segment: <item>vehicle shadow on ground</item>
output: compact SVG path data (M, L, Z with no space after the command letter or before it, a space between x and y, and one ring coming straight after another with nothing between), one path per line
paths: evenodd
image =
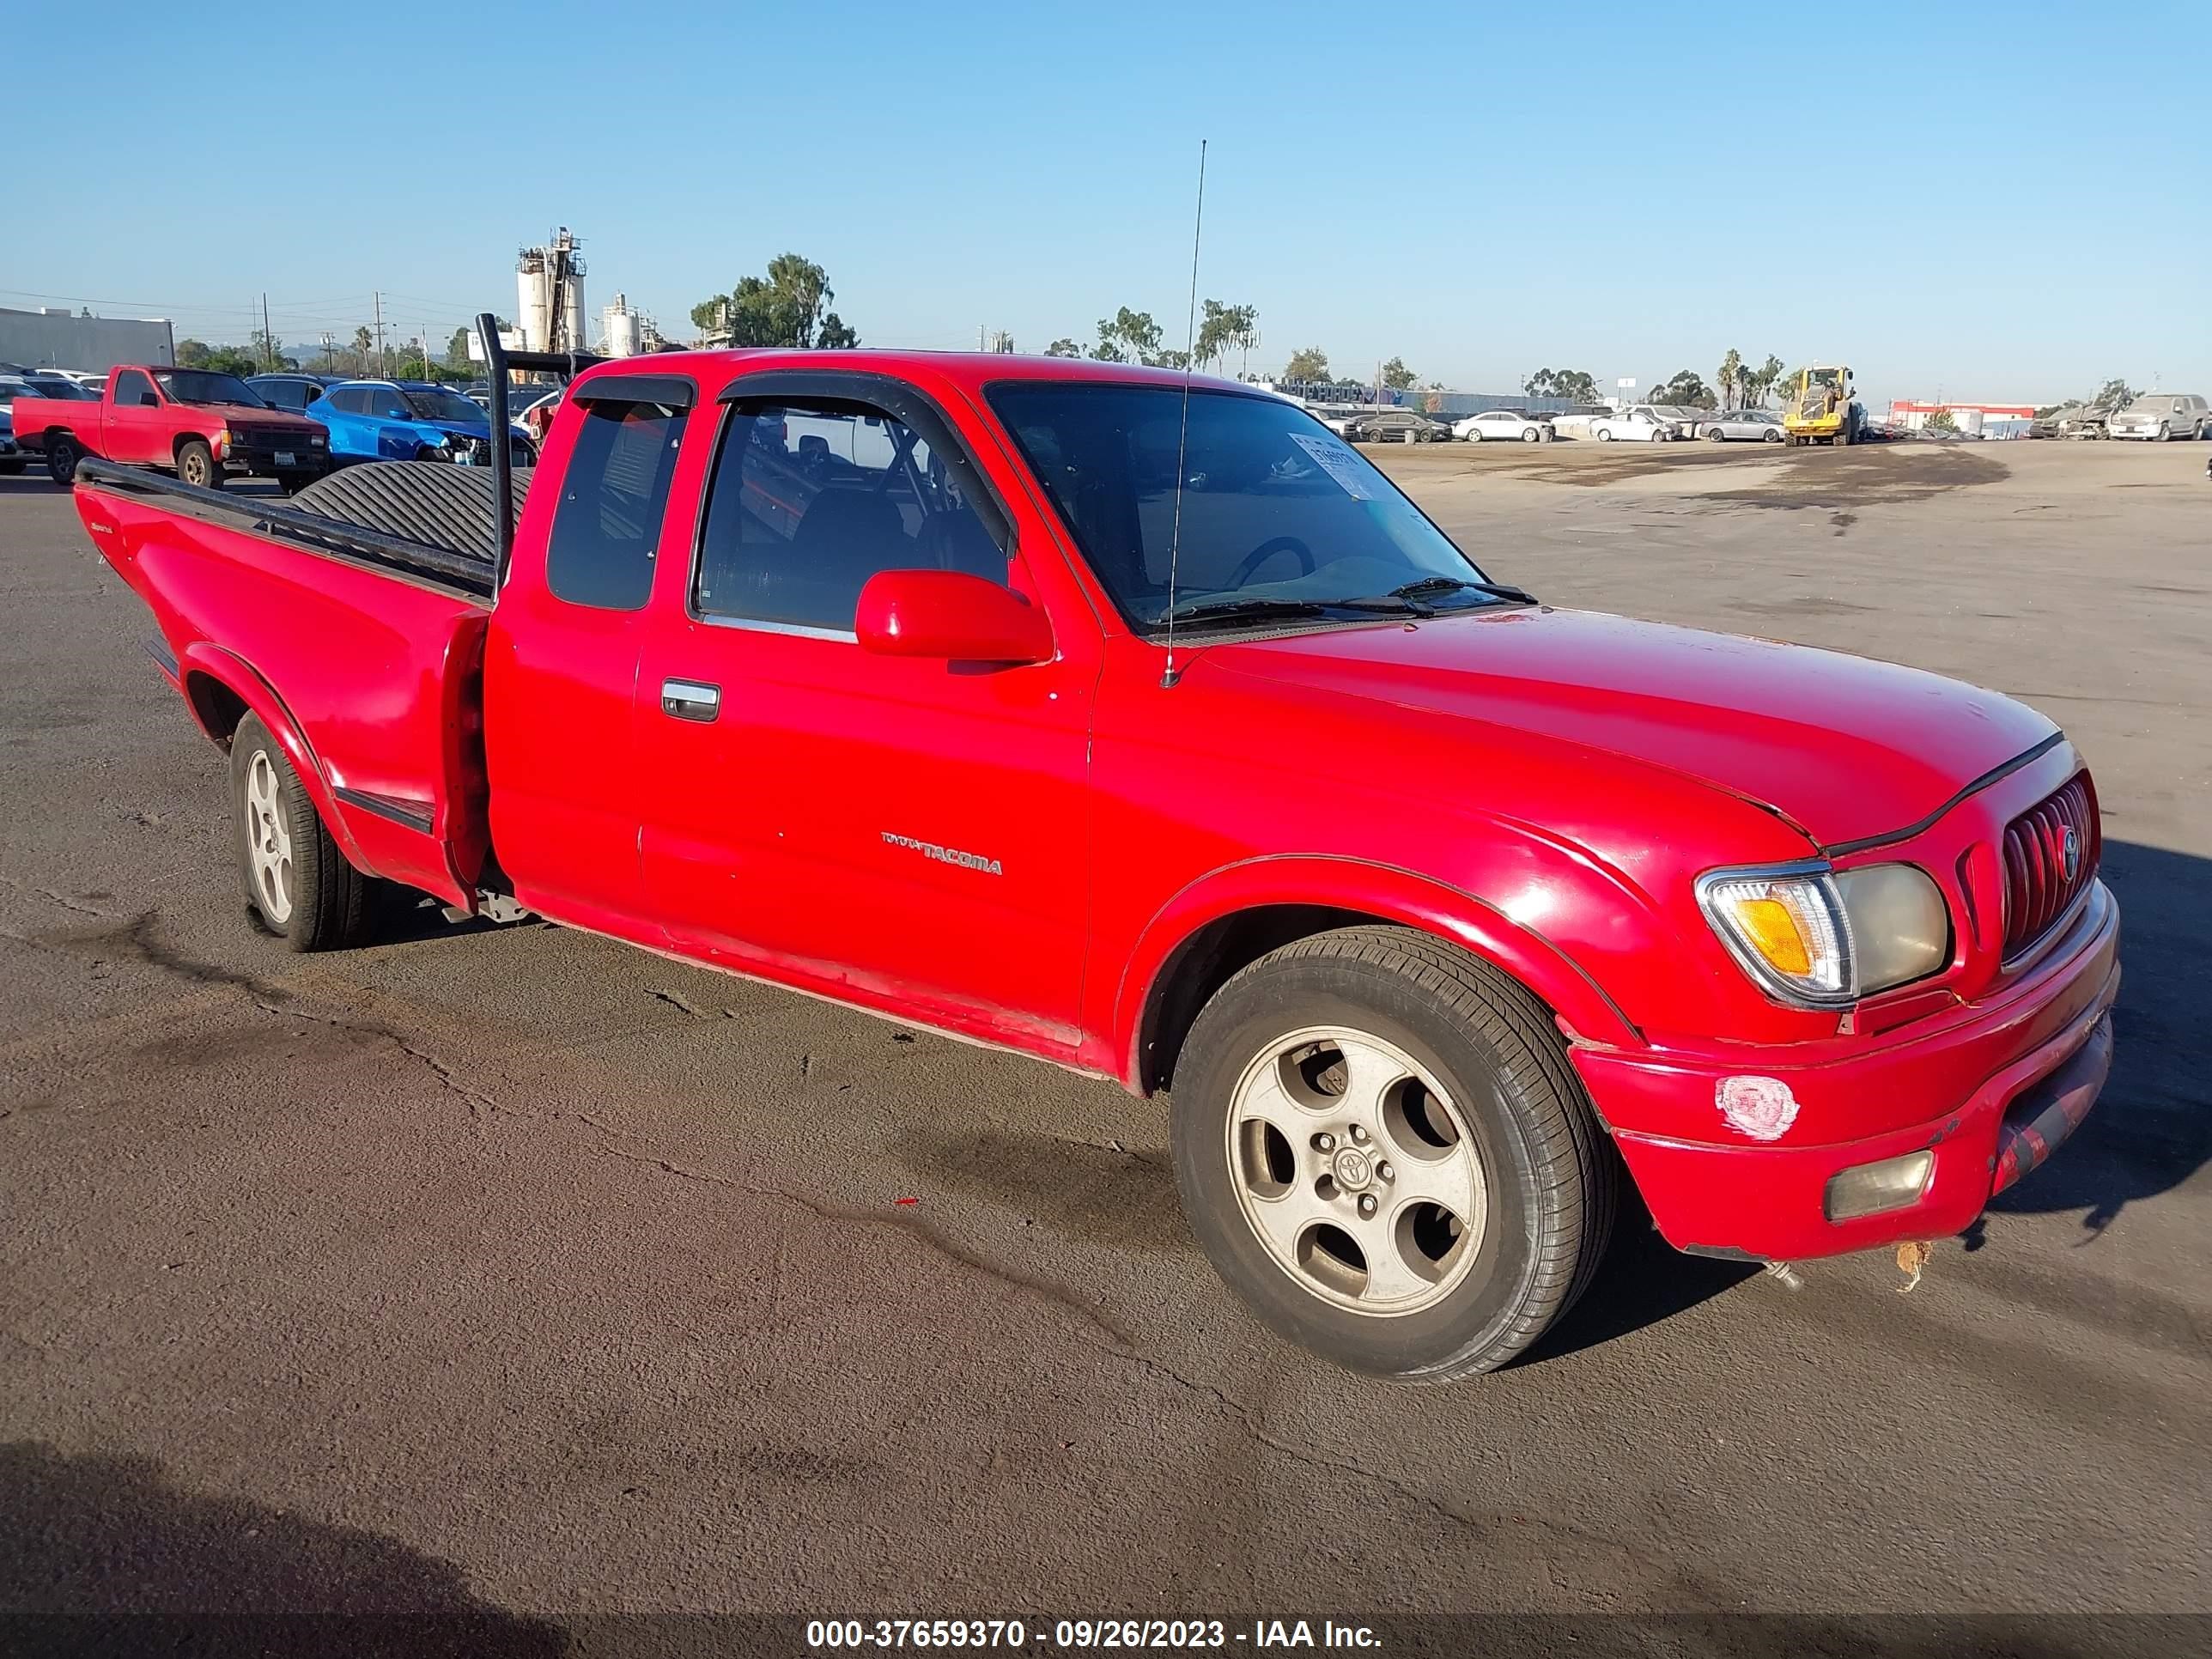
M163 1652L207 1656L343 1653L355 1658L551 1659L569 1650L568 1636L555 1624L509 1613L475 1596L458 1567L370 1532L320 1523L234 1498L191 1495L167 1482L159 1463L140 1457L67 1454L36 1442L0 1443L0 1650L71 1659Z
M2123 984L2116 1010L2114 1066L2099 1103L2074 1136L2044 1165L1990 1204L1995 1213L2026 1214L2082 1211L2083 1243L2096 1240L2128 1205L2174 1189L2212 1159L2212 1041L2206 1036L2203 1012L2212 997L2212 975L2203 947L2212 933L2212 860L2117 840L2104 846L2103 878L2119 899ZM1968 1249L1979 1248L1978 1231L1967 1236Z

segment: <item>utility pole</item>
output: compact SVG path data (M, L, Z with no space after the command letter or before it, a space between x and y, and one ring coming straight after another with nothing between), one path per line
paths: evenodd
M373 302L380 379L388 379L388 369L384 346L383 327L380 309L380 291L373 291Z
M261 297L264 322L263 339L268 369L273 373L279 366L275 356L275 343L270 327L266 293L264 291Z
M320 337L327 370L334 365L335 334L331 331L322 331Z

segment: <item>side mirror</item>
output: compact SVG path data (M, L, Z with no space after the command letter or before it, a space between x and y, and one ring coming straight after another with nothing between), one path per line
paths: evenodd
M868 580L859 595L854 632L862 648L879 655L1005 664L1028 664L1049 660L1054 652L1049 626L1042 611L1002 586L969 574L939 570L905 569L880 572Z

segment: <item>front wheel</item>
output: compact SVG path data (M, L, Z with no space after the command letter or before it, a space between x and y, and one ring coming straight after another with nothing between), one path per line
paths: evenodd
M1781 431L1770 428L1763 435L1763 441L1770 443L1778 443L1783 441L1784 434Z
M2156 441L2163 442L2171 441L2172 434L2167 423L2160 422L2156 435Z
M77 466L82 457L82 452L72 439L65 435L49 436L45 447L46 459L50 478L58 485L66 488L72 485Z
M1540 428L1531 427L1524 429L1522 434L1522 441L1525 443L1534 443L1540 441L1542 434Z
M1328 933L1287 945L1236 974L1200 1012L1176 1070L1172 1138L1177 1182L1193 1226L1215 1268L1276 1332L1347 1368L1403 1380L1445 1381L1497 1368L1534 1342L1571 1304L1594 1274L1611 1227L1618 1170L1547 1009L1522 987L1462 951L1411 930L1372 926Z
M238 815L240 867L247 901L260 921L295 951L303 952L347 947L365 942L371 928L368 881L342 854L283 750L258 717L248 714L232 738L231 763L234 806Z
M180 481L201 489L220 489L224 475L215 461L210 446L201 439L188 439L179 446L176 454L176 471Z
M1596 441L1602 443L1608 443L1613 441L1613 434L1609 428L1599 428L1595 434Z
M1479 429L1471 428L1465 435L1465 441L1472 444L1478 444L1483 441L1482 434Z
M1724 442L1726 434L1717 426L1706 429L1703 435L1711 442Z

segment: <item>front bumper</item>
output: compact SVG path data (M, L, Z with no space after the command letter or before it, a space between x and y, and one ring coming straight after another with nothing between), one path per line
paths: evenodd
M328 471L331 460L327 447L311 447L303 443L296 448L280 448L274 445L230 445L222 463L228 471L255 477L319 475Z
M1993 1196L2038 1167L2087 1115L2110 1070L2113 1007L2119 984L2118 907L2100 883L2066 937L2020 986L1941 1024L1941 1029L1815 1066L1790 1066L1783 1050L1742 1048L1733 1054L1674 1052L1660 1058L1589 1047L1573 1050L1575 1062L1662 1236L1679 1249L1759 1259L1806 1259L1956 1233L1973 1223ZM1901 1208L1832 1222L1824 1206L1830 1180L1845 1170L1924 1150L1933 1152L1933 1170L1918 1200ZM1797 1113L1765 1143L1729 1127L1717 1107L1725 1082L1748 1076L1786 1085ZM1893 1126L1852 1138L1832 1138L1832 1127L1875 1113Z
M2157 441L2161 435L2155 426L2137 428L2134 428L2112 427L2107 428L2108 436L2113 439L2136 441Z

